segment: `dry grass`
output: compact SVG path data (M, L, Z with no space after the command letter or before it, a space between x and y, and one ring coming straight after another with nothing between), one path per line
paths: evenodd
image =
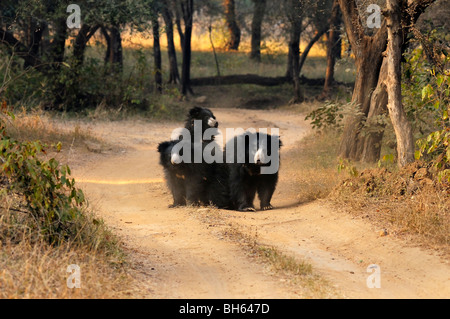
M89 252L82 248L74 248L69 245L56 247L51 246L43 242L32 243L28 240L24 240L19 243L12 243L8 241L2 241L0 248L0 298L112 298L126 298L132 292L127 290L130 280L123 269L114 269L108 262L108 257L98 252ZM66 283L71 273L67 273L67 267L73 263L80 267L81 288L69 288Z
M80 214L70 220L71 237L60 243L50 243L37 222L23 203L22 196L9 189L9 180L2 174L0 178L0 298L124 298L133 295L133 281L125 270L126 259L119 240L103 222L86 207L80 208ZM48 144L55 144L61 141L65 144L78 149L86 147L85 142L102 143L87 131L76 128L72 130L64 130L47 117L39 114L21 115L8 122L8 132L19 140L39 140ZM67 267L72 264L79 265L81 273L81 288L69 288L66 281L70 275L67 271ZM47 156L51 156L52 152L48 151ZM63 147L63 152L70 147Z
M37 140L49 145L61 142L63 151L72 148L88 148L88 145L95 144L102 148L109 148L100 138L95 136L92 132L87 129L83 128L79 125L74 126L70 125L74 129L67 129L64 124L64 121L56 119L52 119L50 115L46 114L41 111L37 111L30 113L23 112L16 114L15 119L7 121L7 130L11 137L21 141L30 141Z
M376 225L381 229L386 229L389 234L412 240L416 244L437 250L444 256L450 257L450 185L440 183L425 163L415 162L399 170L388 171L384 168L368 169L364 170L357 176L345 180L333 191L330 197L340 208L345 207L348 212L366 218Z
M13 207L5 208L5 206L11 206L10 196L2 198L2 207L0 211L0 298L125 298L132 295L132 280L125 270L126 259L115 236L103 225L102 221L85 212L86 218L79 221L80 230L77 236L69 242L58 245L51 244L39 235L39 230L33 228L33 224L30 216L27 212L18 210ZM67 281L71 273L67 273L67 267L73 264L79 265L80 269L81 288L71 288L67 287Z
M282 162L283 175L287 177L285 182L286 188L283 192L289 196L293 197L301 203L306 203L321 198L325 198L342 179L343 175L338 173L337 166L339 162L336 155L336 151L339 141L339 137L332 131L319 133L313 132L306 136L300 143L298 147L282 154Z

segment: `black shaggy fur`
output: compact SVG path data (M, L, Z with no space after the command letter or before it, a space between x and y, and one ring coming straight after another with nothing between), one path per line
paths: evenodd
M261 168L271 163L254 163L253 159L257 149L264 148L270 157L271 151L271 139L277 139L281 148L281 142L278 136L273 136L261 133L252 133L236 136L232 143L228 142L225 147L225 154L233 145L234 149L234 163L228 163L229 175L229 185L231 206L235 209L241 211L256 211L253 202L257 192L260 200L260 206L262 210L268 210L274 208L270 203L278 181L278 171L273 174L261 174ZM237 150L238 142L245 138L245 163L237 163ZM250 135L256 136L257 145L250 146ZM267 139L267 144L261 143L262 138Z
M191 147L191 159L194 160L194 120L202 120L202 136L206 129L213 127L217 129L218 123L214 115L209 109L197 107L195 107L189 111L185 126L191 133L191 140L187 141L177 140L158 144L158 151L160 154L160 164L163 166L167 183L172 193L174 201L173 206L177 206L189 204L200 205L207 205L211 204L221 208L227 208L231 205L229 204L228 183L228 168L225 164L213 163L209 164L203 161L200 163L182 163L176 164L171 161L172 149L177 143L182 142L190 143ZM213 136L211 140L205 140L201 139L202 147L202 151L209 143L216 143Z

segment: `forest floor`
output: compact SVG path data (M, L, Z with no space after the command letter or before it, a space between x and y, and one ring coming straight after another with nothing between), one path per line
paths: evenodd
M283 144L281 155L280 180L272 201L274 209L269 211L241 212L202 207L167 208L173 201L165 183L156 148L158 143L169 139L173 129L183 126L183 122L167 122L153 123L137 120L109 121L95 121L80 125L112 147L88 145L89 152L68 152L67 159L78 186L83 189L92 207L123 240L130 262L129 272L139 287L139 297L150 298L450 298L450 264L434 252L413 245L393 236L381 236L377 227L363 219L338 210L324 199L300 203L291 184L292 175L283 166L285 159L294 154L299 142L311 129L299 114L284 110L260 110L225 108L211 108L219 122L219 126L225 133L225 128L279 128ZM283 262L312 265L312 270L303 275L292 271L293 267L282 266ZM369 266L374 264L378 266L381 288L369 288L367 282L375 275Z

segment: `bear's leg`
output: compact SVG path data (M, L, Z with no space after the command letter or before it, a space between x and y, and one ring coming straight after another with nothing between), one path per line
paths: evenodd
M198 175L191 176L186 176L186 200L188 205L207 205L208 198L208 194L206 186L207 186L206 181L202 176Z
M185 182L182 178L173 177L169 179L168 180L169 187L172 193L173 199L174 200L173 204L168 207L171 208L179 206L185 206L186 204L186 193Z
M255 211L254 205L253 204L256 193L256 186L254 183L244 182L242 186L243 186L239 196L238 199L238 210L241 211Z
M275 173L270 175L263 175L259 176L259 179L257 184L257 188L258 196L260 200L260 204L261 210L268 210L273 209L273 207L270 202L276 187L277 179L278 181L278 177Z

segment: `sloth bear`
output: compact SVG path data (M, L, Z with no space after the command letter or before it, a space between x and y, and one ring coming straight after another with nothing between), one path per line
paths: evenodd
M160 154L160 163L164 169L166 179L168 186L172 193L174 202L170 207L180 206L188 204L205 205L211 204L221 208L229 208L228 179L228 173L227 166L223 164L214 162L208 163L203 159L203 151L207 148L212 151L213 155L223 158L222 153L214 138L217 133L218 123L214 115L209 109L197 107L193 107L189 112L185 125L184 133L174 137L177 139L167 142L163 142L158 145L158 151ZM205 130L213 128L217 129L210 131L209 139L204 138ZM195 154L195 151L201 151L201 158L199 161ZM194 121L201 121L201 130L198 124Z
M279 155L279 150L282 144L278 136L257 132L247 132L237 136L225 144L225 154L229 172L229 181L230 199L233 209L241 211L255 211L253 203L256 192L260 200L260 206L262 210L268 210L273 208L270 202L278 181Z

